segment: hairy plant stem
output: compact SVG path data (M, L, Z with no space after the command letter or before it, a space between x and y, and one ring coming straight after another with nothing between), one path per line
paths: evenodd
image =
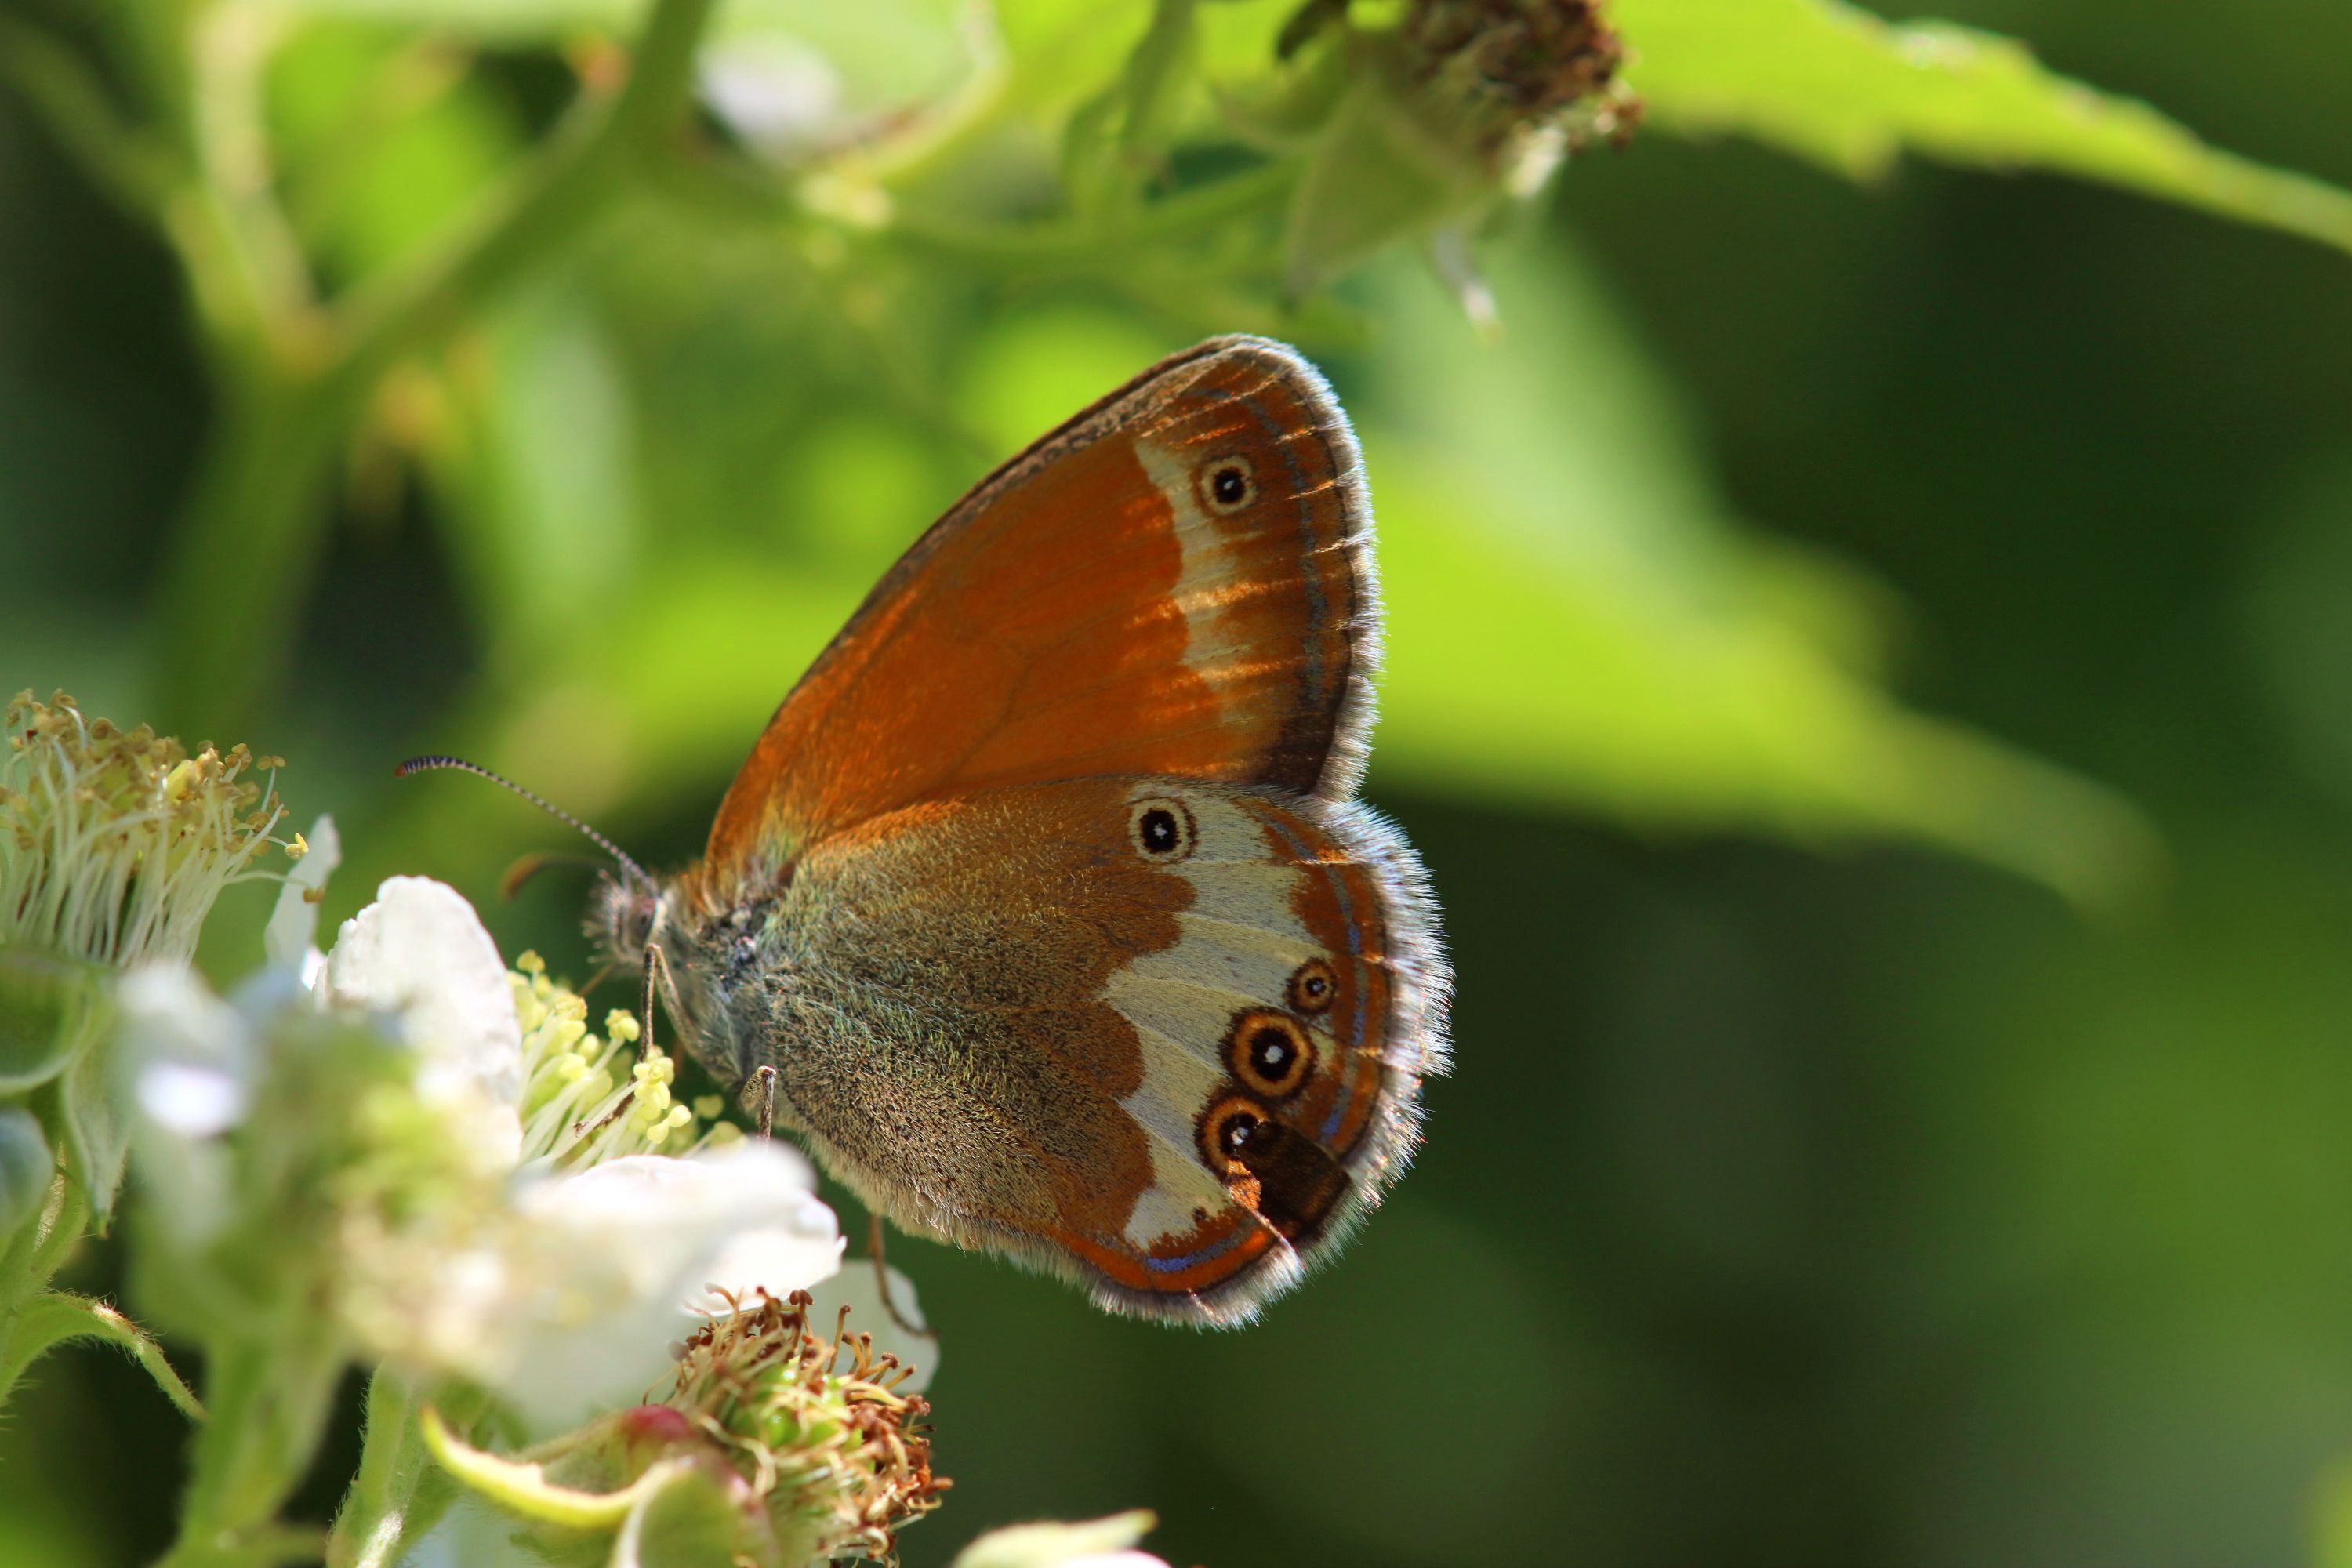
M196 1432L192 1476L183 1504L180 1535L158 1568L257 1568L319 1550L315 1532L290 1532L276 1522L278 1509L305 1474L332 1406L334 1390L347 1356L340 1332L313 1314L293 1312L281 1319L280 1331L208 1347L205 1383L211 1418Z
M457 1485L434 1463L424 1437L421 1415L425 1404L415 1385L399 1373L379 1369L371 1382L366 1406L364 1443L359 1468L338 1512L326 1549L327 1568L395 1568L410 1547L438 1521L457 1497ZM471 1388L442 1387L432 1402L447 1426L461 1433L469 1431L487 1408L487 1397Z

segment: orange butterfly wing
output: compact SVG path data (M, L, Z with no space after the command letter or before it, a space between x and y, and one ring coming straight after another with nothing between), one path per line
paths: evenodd
M1444 1068L1447 971L1423 875L1403 839L1352 800L1364 762L1380 617L1370 521L1354 437L1318 374L1281 344L1226 337L1166 360L1024 452L977 488L908 550L780 707L719 811L704 863L682 876L656 930L673 951L689 1036L725 1077L777 1068L778 1108L838 1176L901 1224L1079 1276L1105 1306L1200 1322L1243 1321L1370 1211L1415 1144L1421 1078Z
M777 710L714 820L704 872L722 897L762 885L824 835L915 802L1087 775L1157 775L1275 786L1338 800L1352 795L1361 771L1378 633L1369 517L1354 437L1318 373L1279 343L1241 337L1213 340L1163 362L1024 451L973 490L908 551Z

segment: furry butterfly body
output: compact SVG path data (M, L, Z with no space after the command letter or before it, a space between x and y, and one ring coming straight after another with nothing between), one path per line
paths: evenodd
M1421 1078L1443 1068L1447 977L1424 874L1402 837L1353 799L1364 756L1380 620L1369 511L1352 437L1318 374L1287 349L1258 339L1221 339L1164 362L1007 464L918 541L777 710L719 813L705 859L657 889L610 883L595 924L618 963L648 964L696 1054L730 1084L773 1067L777 1117L874 1208L906 1227L1076 1277L1108 1308L1201 1322L1241 1321L1334 1245L1401 1170L1417 1138Z

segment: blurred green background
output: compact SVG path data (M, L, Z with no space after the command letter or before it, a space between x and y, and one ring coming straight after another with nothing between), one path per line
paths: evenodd
M400 756L447 748L519 775L660 865L686 861L766 712L893 555L995 459L1159 355L1216 330L1273 331L1323 363L1364 437L1394 622L1371 791L1429 859L1460 971L1456 1074L1432 1085L1428 1148L1349 1256L1242 1334L1192 1335L1100 1316L1067 1289L917 1241L893 1243L943 1336L936 1458L956 1489L905 1547L930 1564L987 1524L1154 1506L1173 1563L2265 1565L2352 1563L2332 1476L2352 1458L2352 258L2321 246L2072 181L1895 163L1862 184L1709 125L1675 90L1675 28L1727 24L1739 5L1646 0L1619 16L1657 122L1622 150L1594 147L1478 247L1502 329L1483 336L1406 236L1376 236L1297 306L1298 203L1192 217L1164 205L1266 170L1219 132L1219 71L1262 74L1285 6L1205 7L1175 108L1084 97L1129 73L1148 8L1003 5L992 40L941 6L880 3L707 61L692 151L390 363L313 447L248 453L242 483L293 473L295 532L248 528L268 500L203 509L238 431L295 422L225 315L188 290L186 212L148 224L66 146L26 23L124 102L142 89L93 12L11 0L0 118L0 687L68 688L92 710L283 753L297 818L333 811L351 853L328 911L346 915L393 869L444 877L480 902L502 942L581 972L580 881L552 871L501 907L499 870L562 830L471 780L390 780ZM208 34L250 120L218 128L223 200L257 202L318 293L363 287L427 252L609 67L631 6L352 5L255 8ZM1949 17L2030 39L2050 68L2155 103L2218 146L2352 185L2352 13L2336 0L1967 0ZM58 1566L141 1562L166 1543L183 1430L135 1371L85 1350L45 1363L0 1436L0 1561ZM1129 127L1131 190L1087 205L1085 138L1032 134L1100 111ZM206 962L228 979L257 956L253 898L214 922ZM1019 110L926 129L903 105L955 103L981 80ZM345 1439L305 1498L322 1515L356 1449ZM1790 71L1768 87L1818 107L1836 88ZM85 1289L119 1279L104 1247L79 1266Z

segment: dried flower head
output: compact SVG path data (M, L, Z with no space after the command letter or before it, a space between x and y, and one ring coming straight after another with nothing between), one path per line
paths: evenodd
M935 1509L948 1482L931 1472L926 1400L901 1391L913 1372L892 1355L876 1355L871 1336L848 1331L846 1309L834 1323L830 1339L818 1335L811 1323L812 1297L799 1290L782 1301L762 1289L711 1319L686 1342L668 1404L739 1457L739 1467L781 1539L810 1541L811 1555L894 1560L896 1531Z
M225 887L257 875L253 862L273 844L299 858L301 843L270 837L285 814L273 791L249 775L283 765L238 745L224 754L208 743L195 752L143 726L127 732L104 719L91 719L64 692L41 704L26 690L6 708L7 751L0 756L0 946L21 943L115 967L147 958L185 963L194 952L201 925Z
M1570 107L1591 100L1612 116L1626 114L1632 102L1616 91L1615 75L1623 59L1623 47L1594 0L1421 0L1410 7L1404 24L1404 37L1419 79L1459 103L1492 144L1517 129L1553 121ZM1613 120L1585 128L1610 135L1621 128Z

